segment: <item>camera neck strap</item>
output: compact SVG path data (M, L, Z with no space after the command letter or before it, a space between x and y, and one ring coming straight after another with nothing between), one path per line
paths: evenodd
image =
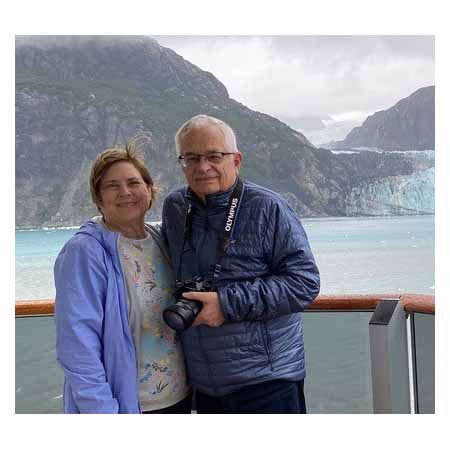
M223 226L223 234L221 239L219 239L217 257L217 263L215 264L212 283L214 287L222 269L221 261L231 241L231 237L236 220L239 204L242 198L243 188L243 181L238 177L235 187L230 196ZM184 249L184 244L191 234L192 228L192 205L190 201L188 201L188 207L186 213L184 232L183 247ZM177 276L178 280L180 275L182 255L180 255L180 259Z

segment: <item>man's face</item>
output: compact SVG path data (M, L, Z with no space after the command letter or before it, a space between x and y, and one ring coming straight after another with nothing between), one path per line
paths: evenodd
M201 158L199 162L191 167L182 168L190 187L199 197L204 202L206 195L225 191L232 187L236 180L240 167L242 156L240 151L229 155L224 155L223 160L219 163L211 163L205 158ZM233 150L227 147L224 135L220 128L212 125L203 125L205 126L193 128L188 134L184 135L181 144L181 154L185 156L190 155L205 155L212 152L218 152L229 153Z

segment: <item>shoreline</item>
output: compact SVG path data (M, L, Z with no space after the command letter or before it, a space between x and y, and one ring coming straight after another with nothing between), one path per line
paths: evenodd
M373 215L351 216L330 216L308 217L302 217L300 218L302 222L327 221L336 221L355 220L362 219L369 220L386 219L386 220L399 218L406 217L426 217L435 216L435 213L426 213L422 214L414 214L392 215ZM71 230L75 230L79 228L81 224L77 225L48 226L38 227L32 227L24 228L16 227L14 232L41 231L52 231ZM148 223L160 223L160 221L145 221Z

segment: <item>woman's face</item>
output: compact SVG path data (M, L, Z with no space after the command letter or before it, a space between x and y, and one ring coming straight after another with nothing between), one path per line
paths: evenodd
M143 226L145 214L149 208L151 200L151 187L146 184L137 168L132 163L125 161L114 163L105 173L100 182L100 196L101 200L100 207L106 223L113 227L119 228L134 226Z

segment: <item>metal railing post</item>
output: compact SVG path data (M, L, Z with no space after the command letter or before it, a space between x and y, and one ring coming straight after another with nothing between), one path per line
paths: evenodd
M369 322L369 328L370 348L374 413L410 413L410 399L407 332L406 325L406 315L401 302L397 299L381 299L378 304Z

